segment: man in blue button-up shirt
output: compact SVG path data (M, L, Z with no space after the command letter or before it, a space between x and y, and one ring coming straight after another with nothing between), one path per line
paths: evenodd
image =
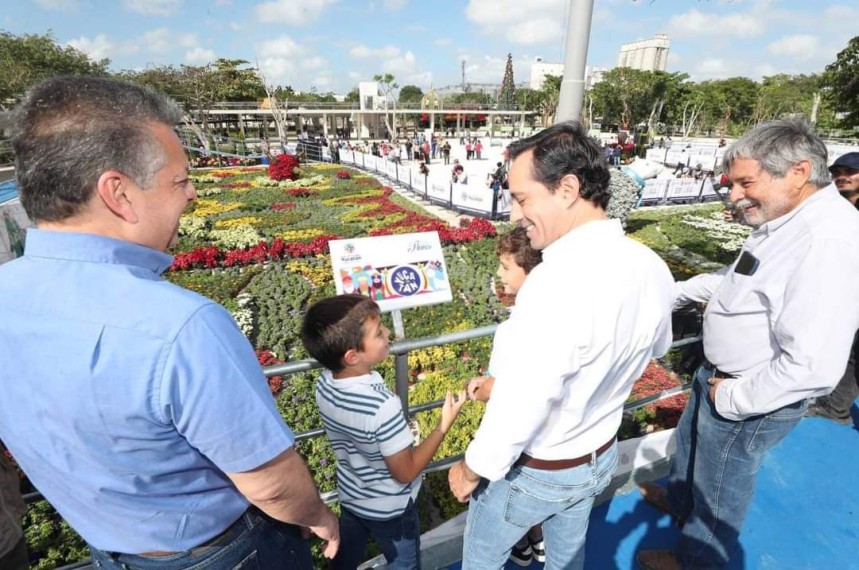
M196 194L188 176L188 163L172 126L181 118L174 103L148 89L106 79L65 77L52 79L35 88L17 111L13 138L21 203L38 228L28 231L24 256L0 267L0 391L0 435L33 483L90 545L96 563L106 567L185 568L233 568L255 559L255 566L311 568L309 550L299 533L303 525L327 541L326 554L333 557L339 542L336 518L320 500L305 464L294 450L294 435L280 417L252 349L227 312L216 303L165 281L160 275L173 261L164 251L176 241L180 214Z

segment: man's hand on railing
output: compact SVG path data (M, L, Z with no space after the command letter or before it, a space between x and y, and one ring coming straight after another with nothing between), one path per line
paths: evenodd
M452 492L459 502L467 502L480 480L480 476L470 469L464 460L462 460L452 466L449 471L449 485Z

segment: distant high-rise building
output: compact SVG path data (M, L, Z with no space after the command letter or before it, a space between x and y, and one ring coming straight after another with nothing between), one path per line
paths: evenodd
M531 67L530 82L530 88L536 90L541 89L545 80L545 75L562 76L564 71L564 63L553 63L543 62L542 57L537 57Z
M670 44L667 34L656 34L653 38L624 44L621 46L617 62L617 67L625 67L647 71L665 71Z

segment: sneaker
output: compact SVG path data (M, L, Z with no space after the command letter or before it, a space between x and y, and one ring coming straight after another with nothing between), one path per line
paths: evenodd
M847 416L843 417L836 416L830 408L822 404L814 403L808 406L805 416L810 417L821 417L843 425L849 425L853 423L852 417L848 414Z
M530 544L528 544L523 548L518 542L512 549L509 559L519 566L524 567L530 566L532 561L532 549Z
M546 555L544 542L542 538L538 541L533 541L535 540L529 538L532 551L533 558L537 561L543 563L546 561Z

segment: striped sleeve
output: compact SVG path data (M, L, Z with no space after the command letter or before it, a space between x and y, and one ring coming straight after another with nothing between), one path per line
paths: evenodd
M401 404L398 398L392 395L379 407L376 416L377 427L375 435L380 451L383 456L393 455L405 449L413 444L413 437L405 420Z

